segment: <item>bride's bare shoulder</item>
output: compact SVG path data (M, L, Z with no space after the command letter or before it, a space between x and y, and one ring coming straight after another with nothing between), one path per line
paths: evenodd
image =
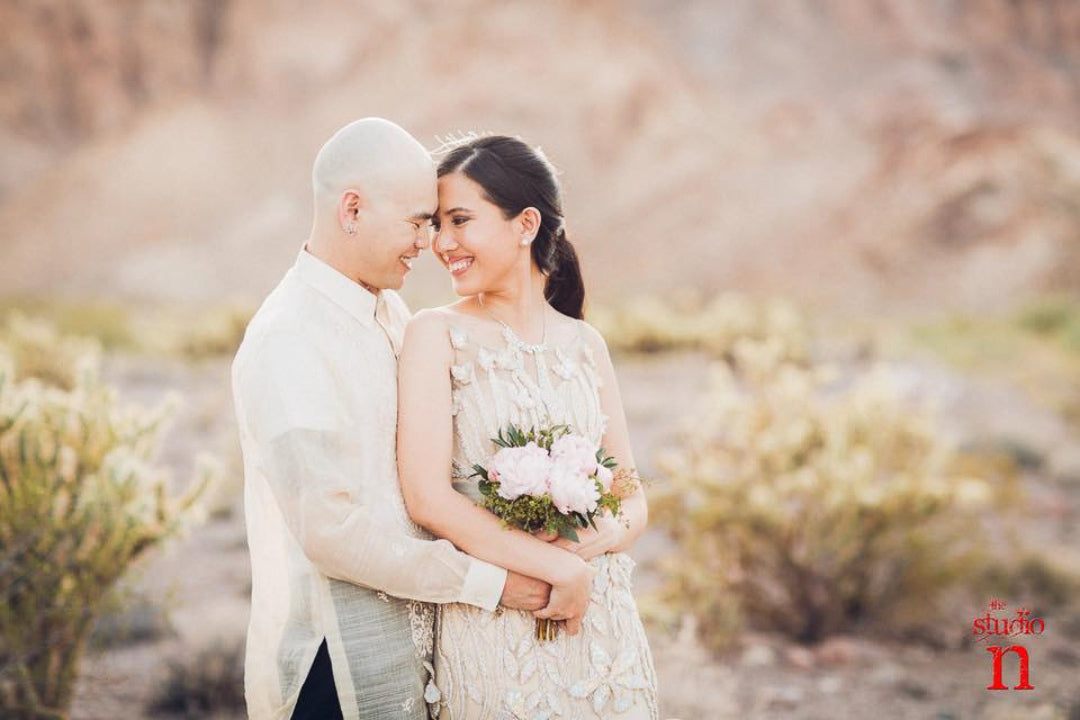
M609 357L609 352L606 341L600 331L583 319L567 318L574 326L577 333L584 341L587 346L599 357Z
M413 315L406 329L405 338L406 347L422 346L426 351L447 347L447 339L452 331L458 331L462 325L471 320L475 322L476 318L470 311L464 300L447 305L422 309Z
M426 308L421 309L414 314L410 320L410 323L418 322L423 325L452 322L455 318L465 316L463 305L464 300L459 301L445 305Z
M412 315L405 329L403 354L412 354L418 351L423 352L429 352L437 349L445 344L445 339L449 325L448 320L442 308L424 308Z
M449 304L423 309L417 312L413 317L426 316L428 324L437 320L446 323L452 323L456 321L476 317L476 312L470 298L464 298Z

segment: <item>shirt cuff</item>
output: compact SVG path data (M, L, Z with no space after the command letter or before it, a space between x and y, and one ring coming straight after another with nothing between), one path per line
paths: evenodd
M470 558L470 565L464 583L459 601L479 607L490 612L497 608L503 592L507 576L506 570L475 558Z

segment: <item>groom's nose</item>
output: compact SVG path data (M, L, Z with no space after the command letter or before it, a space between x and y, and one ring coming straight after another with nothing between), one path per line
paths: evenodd
M414 241L414 246L421 251L431 246L431 231L429 228L425 228L418 233Z

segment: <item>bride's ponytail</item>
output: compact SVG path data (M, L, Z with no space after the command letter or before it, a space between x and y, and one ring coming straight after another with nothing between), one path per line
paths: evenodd
M545 285L545 297L554 308L565 315L579 319L583 319L585 292L584 284L576 251L565 235L565 231L560 228L554 238L550 272Z
M513 137L493 135L476 138L456 147L443 158L438 167L438 177L459 171L481 186L488 199L501 209L503 216L508 219L516 217L529 206L535 208L541 215L540 227L531 244L531 256L536 265L547 277L544 290L545 296L550 305L563 314L582 320L585 292L578 256L565 234L561 194L555 171L542 152Z

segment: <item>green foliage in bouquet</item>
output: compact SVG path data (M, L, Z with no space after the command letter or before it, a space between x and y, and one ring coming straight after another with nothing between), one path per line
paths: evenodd
M110 590L136 560L174 533L194 515L195 505L211 478L207 469L180 495L168 493L165 474L153 464L162 425L170 411L166 406L152 413L119 406L111 388L101 382L93 365L72 358L72 366L83 368L77 377L61 377L50 371L51 387L36 378L17 379L11 353L0 350L0 631L0 716L14 720L67 717L80 659L97 616L107 604Z
M734 368L717 364L706 408L694 417L677 446L660 460L666 488L652 498L653 516L668 527L679 549L669 570L669 602L696 617L705 643L719 650L747 623L807 642L874 623L892 630L912 629L942 617L945 592L965 586L985 561L981 515L1006 499L1012 476L1002 472L996 479L962 463L937 431L932 415L903 402L888 373L880 369L844 379L825 368L805 368L786 361L782 343L741 343L734 350Z
M487 469L480 465L473 465L473 477L479 477L478 487L484 498L481 505L499 517L505 524L530 532L556 533L561 537L577 542L579 538L576 530L592 526L595 530L595 514L571 513L565 516L557 510L549 494L538 497L523 496L511 501L498 494L498 483L490 479ZM572 432L567 425L559 425L546 428L525 430L512 424L505 429L500 430L497 437L491 440L499 448L524 447L532 442L550 453L553 444L560 438ZM613 493L603 491L598 482L599 498L596 513L606 509L616 518L621 511L621 497ZM606 455L601 447L597 452L597 463L613 470L617 466L614 458Z

